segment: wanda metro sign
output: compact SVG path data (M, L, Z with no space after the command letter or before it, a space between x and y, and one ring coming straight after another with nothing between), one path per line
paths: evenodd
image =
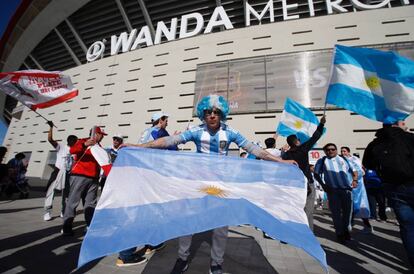
M152 37L149 27L145 26L140 29L133 29L130 33L124 32L118 36L116 35L111 36L111 47L110 54L115 55L121 52L123 53L143 47L153 46L161 43L162 37L164 37L169 41L195 36L202 33L206 34L211 32L213 29L218 27L226 30L233 29L233 25L226 12L222 6L217 6L206 24L202 14L196 12L181 16L180 24L178 27L178 18L172 18L169 27L162 21L158 22L156 28L155 35ZM250 26L252 18L261 21L268 14L269 21L273 23L275 17L273 0L269 0L263 10L257 11L247 1L245 7L245 25ZM87 60L90 62L102 57L105 50L105 41L97 41L90 46L87 52ZM378 3L372 4L367 4L363 3L358 0L351 0L352 5L358 10L369 10L382 8L390 5L390 0L384 0ZM298 3L288 4L286 0L282 0L282 12L283 20L299 19L299 14L289 14L299 7ZM349 12L341 5L343 0L325 0L327 14L340 13L344 13ZM315 13L313 0L308 0L308 12L311 17L315 16ZM401 0L403 5L410 5L409 0ZM194 25L195 22L195 26L191 30L188 28L189 24Z

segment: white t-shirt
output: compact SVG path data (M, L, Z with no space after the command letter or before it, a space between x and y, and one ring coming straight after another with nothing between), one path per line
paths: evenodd
M274 156L277 157L281 157L281 150L274 148L269 148L267 149L265 150Z
M55 167L65 170L66 168L66 159L67 157L70 153L69 146L65 145L61 146L63 145L58 144L56 147L57 155L56 153L56 158Z

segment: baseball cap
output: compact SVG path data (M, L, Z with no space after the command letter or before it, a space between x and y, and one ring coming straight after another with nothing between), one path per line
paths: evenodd
M102 127L97 126L96 128L95 126L95 133L97 133L101 134L105 136L108 134L104 132L101 128Z
M153 123L155 121L156 121L165 116L165 117L169 117L169 114L165 113L161 111L162 112L157 112L153 114L151 119Z
M117 138L123 140L123 138L122 134L118 133L115 134L115 136L114 134L112 138Z

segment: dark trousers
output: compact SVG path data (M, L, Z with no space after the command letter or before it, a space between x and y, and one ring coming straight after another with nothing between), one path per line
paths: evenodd
M370 211L371 215L370 217L374 219L377 219L377 203L378 205L378 215L381 220L385 221L387 220L386 211L385 196L384 192L382 188L368 188L366 189L369 202Z
M406 184L396 185L384 184L384 189L390 205L393 209L395 213L400 226L400 232L403 243L406 250L409 261L411 265L412 269L414 269L414 183L410 184Z
M353 202L352 197L352 190L340 189L331 189L328 194L329 205L332 215L335 231L338 236L342 236L348 234L351 228L350 224L352 215Z

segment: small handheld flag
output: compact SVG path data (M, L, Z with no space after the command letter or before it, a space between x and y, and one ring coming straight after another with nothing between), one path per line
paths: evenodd
M336 44L334 54L332 75L326 102L349 110L364 116L370 119L387 123L392 123L399 120L403 120L409 115L414 112L414 61L408 59L390 51L386 52L367 48L353 48Z
M316 130L319 123L318 119L312 111L295 101L287 97L285 104L284 110L281 117L279 124L277 128L279 135L287 137L288 136L294 134L299 138L302 143L308 140Z

